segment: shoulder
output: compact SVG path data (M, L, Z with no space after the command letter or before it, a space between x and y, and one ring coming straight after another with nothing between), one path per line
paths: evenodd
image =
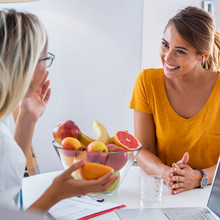
M158 68L160 69L144 69L140 72L138 76L137 75L136 83L143 85L145 87L149 87L147 86L153 85L157 87L160 83L161 82L163 82L164 78L164 73L162 68Z
M162 68L155 69L151 68L152 69L143 69L138 76L138 78L143 79L148 81L161 79L164 77L164 73Z

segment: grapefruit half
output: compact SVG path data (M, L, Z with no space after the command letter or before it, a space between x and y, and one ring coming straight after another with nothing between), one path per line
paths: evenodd
M114 140L115 144L119 145L120 146L121 146L127 150L134 150L140 148L141 146L138 140L132 135L126 131L122 130L118 131L117 131L114 136Z

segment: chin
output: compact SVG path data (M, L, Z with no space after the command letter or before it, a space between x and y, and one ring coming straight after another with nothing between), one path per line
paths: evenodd
M173 70L167 70L166 68L162 68L164 69L164 74L167 78L172 79L178 78L180 74L179 73L179 69Z

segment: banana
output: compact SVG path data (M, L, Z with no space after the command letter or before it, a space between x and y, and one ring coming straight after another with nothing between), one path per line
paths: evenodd
M95 120L93 123L93 129L96 136L96 140L99 141L103 142L104 144L108 144L109 142L109 135L107 130L103 124Z
M80 131L80 142L83 148L86 149L89 144L94 141L96 140L92 138L91 138Z
M114 137L115 136L109 138L109 143L114 143Z

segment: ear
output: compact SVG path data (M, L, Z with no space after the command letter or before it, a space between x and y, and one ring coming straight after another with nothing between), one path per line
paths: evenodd
M203 53L201 56L200 54L199 61L203 62L201 61L206 61L209 57L210 54L208 53Z

